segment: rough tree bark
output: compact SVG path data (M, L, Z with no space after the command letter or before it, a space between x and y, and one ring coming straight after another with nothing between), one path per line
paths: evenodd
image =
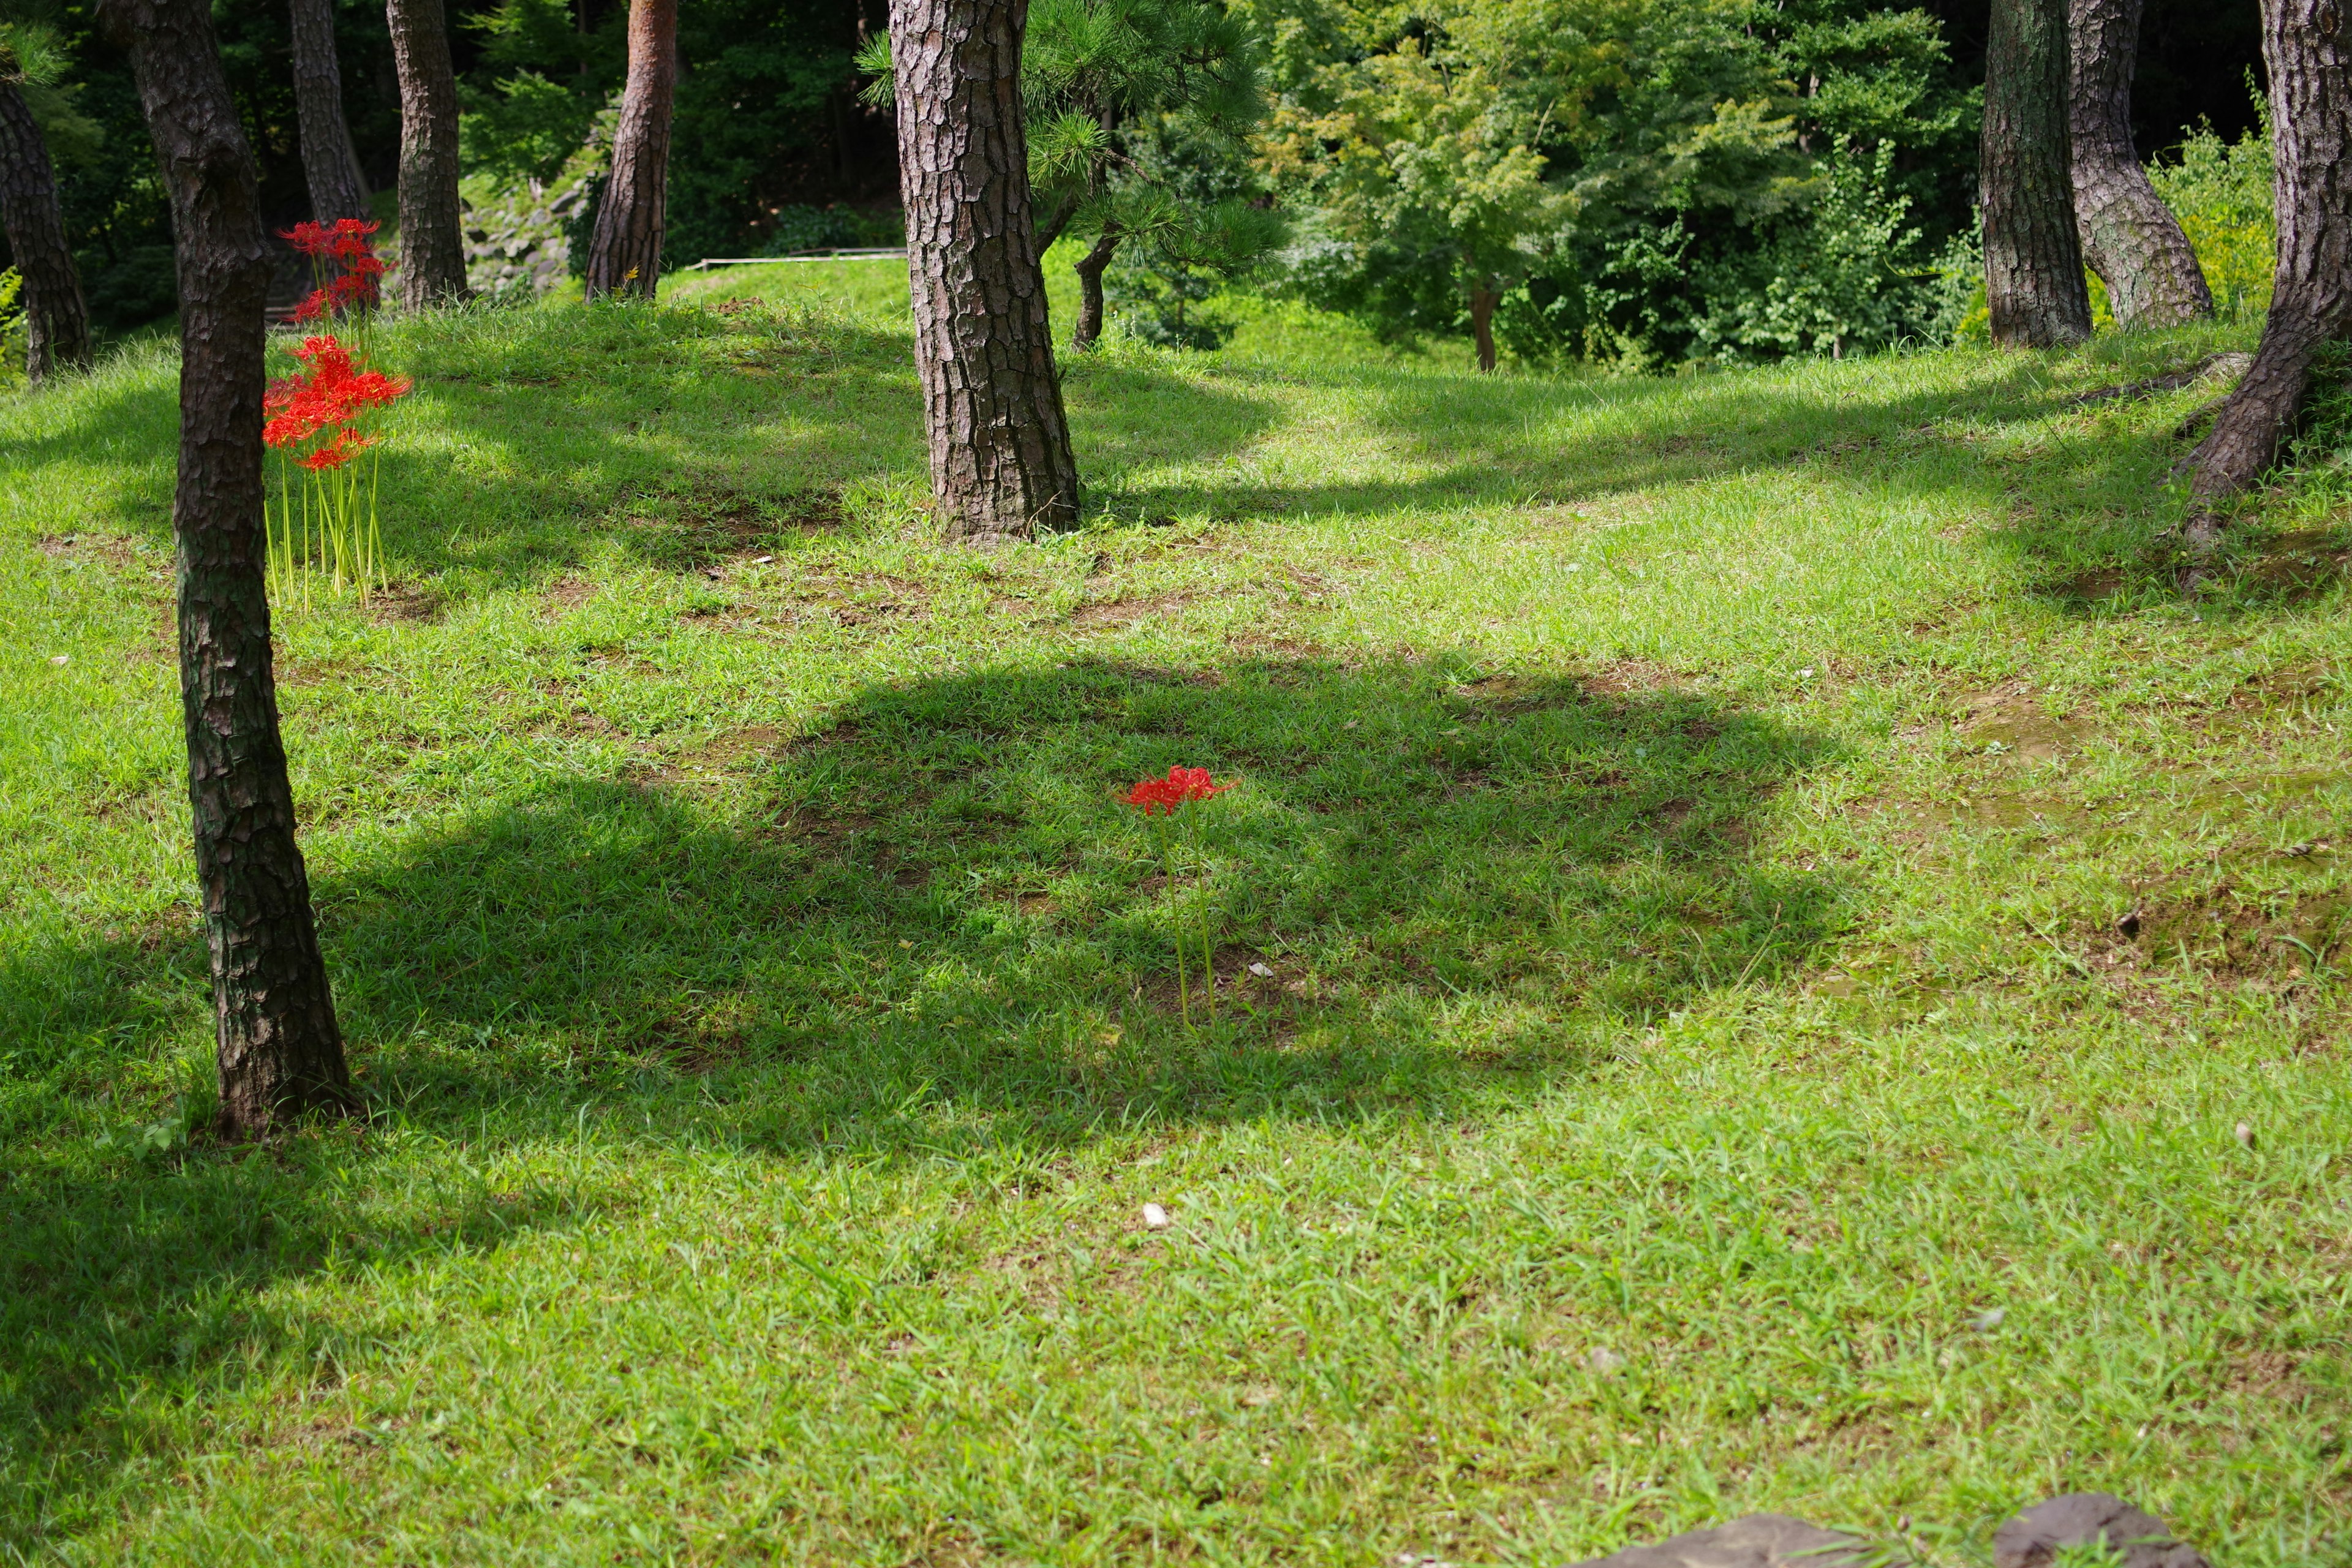
M1078 482L1055 361L1028 189L1019 78L1026 0L892 0L891 12L898 131L919 369L925 404L934 495L950 541L991 545L1076 522Z
M1108 223L1087 254L1072 265L1081 285L1081 302L1072 338L1072 348L1081 350L1090 348L1099 340L1104 318L1103 278L1123 235L1117 223Z
M2074 220L2069 166L2067 0L1993 0L1988 47L1980 166L1983 236L1991 336L2003 345L2040 348L2080 343L2092 334L2091 313Z
M341 1037L316 933L275 701L263 525L264 305L273 266L259 216L257 174L220 62L205 0L103 0L107 29L128 50L173 209L181 316L180 441L174 510L179 655L196 856L215 994L222 1131L249 1137L303 1110L348 1108L352 1098Z
M340 69L334 39L332 0L289 0L294 83L301 153L314 219L322 224L370 216L365 180L358 165L341 101Z
M403 307L416 310L463 299L467 295L459 184L458 103L443 0L387 0L387 14L403 108L398 190L399 259L396 295Z
M0 219L23 280L23 299L27 328L27 374L37 385L60 370L87 368L92 351L87 306L67 237L52 166L46 142L21 92L15 84L0 79Z
M666 187L677 68L677 0L631 0L628 19L628 67L614 146L613 167L600 200L584 278L586 295L593 299L622 291L654 297L659 274L666 211Z
M2071 149L2074 208L2084 258L2106 284L2112 311L2126 329L2169 325L2210 318L2214 309L2208 283L2181 226L2154 189L2134 147L2130 127L2131 95L2144 0L2072 0L2068 34L2071 66Z
M1473 330L1479 371L1492 374L1497 367L1497 354L1492 329L1493 316L1499 300L1499 295L1483 277L1471 285L1469 294Z
M2352 328L2352 36L2342 0L2263 0L2264 54L2270 80L2277 242L2273 296L2254 359L2191 458L2194 508L2187 531L2192 551L2210 551L2221 527L2212 504L2252 485L2271 464L2299 415L2318 350Z

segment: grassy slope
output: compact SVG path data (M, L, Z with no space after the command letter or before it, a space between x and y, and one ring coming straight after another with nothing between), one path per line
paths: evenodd
M171 363L149 353L50 397L0 403L0 1539L90 1563L786 1561L1554 1562L1752 1508L1910 1534L1937 1563L1979 1563L2002 1511L2062 1486L2112 1487L2172 1516L2229 1566L2329 1561L2347 1520L2345 1147L2345 603L2326 557L2270 556L2192 605L2150 552L2169 427L2200 394L2079 407L2069 399L2197 353L2188 335L2046 359L1948 353L1676 383L1479 379L1270 319L1220 357L1109 353L1070 367L1069 405L1100 517L1086 532L984 558L929 547L902 315L869 275L772 268L679 291L834 294L821 311L537 311L398 327L384 348L418 382L384 474L398 595L284 621L283 700L327 945L374 1120L244 1159L172 1147L173 1094L202 1079L209 1026L189 890L166 616ZM1177 899L1218 908L1229 1002L1196 1037L1173 1020L1165 885L1112 787L1181 761L1239 777Z

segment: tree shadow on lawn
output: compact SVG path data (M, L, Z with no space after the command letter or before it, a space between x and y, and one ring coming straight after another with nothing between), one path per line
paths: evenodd
M542 1143L581 1137L866 1162L1053 1152L1122 1128L1474 1113L1513 1089L1578 1073L1667 1012L1717 992L1800 973L1843 916L1836 878L1761 860L1748 845L1773 792L1830 755L1826 742L1701 696L1570 678L1498 679L1448 658L1360 667L1313 659L1244 658L1191 671L1103 661L947 675L869 689L804 736L746 735L709 757L735 784L707 795L681 779L561 782L320 882L320 919L349 1032L386 1129ZM515 1228L580 1223L578 1197L493 1192L480 1178L399 1202L368 1136L335 1133L235 1158L200 1153L176 1174L26 1144L0 1158L0 1360L12 1530L43 1508L95 1507L104 1478L141 1452L143 1410L234 1383L214 1357L331 1343L331 1330L258 1302L274 1279L452 1247L489 1247ZM151 1056L176 1010L153 999L160 980L187 991L178 1022L203 1016L202 958L189 940L13 960L0 970L0 1019L42 1060L82 1049L81 1079ZM1240 786L1202 809L1202 857L1168 887L1150 834L1114 791L1174 763L1206 765ZM1194 1033L1177 1019L1171 931L1214 907L1221 1010Z

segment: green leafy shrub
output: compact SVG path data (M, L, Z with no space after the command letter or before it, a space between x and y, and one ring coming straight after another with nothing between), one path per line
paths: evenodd
M2272 290L2275 243L2273 205L2273 165L2266 105L2261 122L2234 142L2224 142L2209 124L2188 137L2172 159L2152 164L2148 172L2158 194L2172 209L2194 247L2222 319L2233 321L2266 311Z

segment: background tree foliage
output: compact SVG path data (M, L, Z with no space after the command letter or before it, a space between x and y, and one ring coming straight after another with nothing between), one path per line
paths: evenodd
M1862 350L1943 329L1966 310L1936 266L1966 267L1987 0L1189 0L1200 26L1231 28L1261 56L1273 113L1244 143L1233 113L1174 114L1139 100L1083 177L1130 197L1127 236L1104 286L1129 330L1182 342L1215 340L1214 294L1285 224L1291 237L1253 281L1356 312L1391 333L1464 330L1474 277L1495 282L1503 346L1536 361L1583 356L1625 367ZM685 0L668 258L873 242L892 233L898 184L888 115L858 100L857 48L884 33L881 0ZM0 18L46 23L66 66L38 112L57 159L67 218L97 323L119 332L173 308L167 213L124 60L95 35L83 0L0 0ZM449 16L465 97L467 187L480 196L598 166L593 138L621 82L624 0L456 0ZM2217 140L2187 145L2200 170L2253 126L2246 74L2260 64L2252 0L2149 0L2135 100L2142 156L2166 156L2210 117ZM274 227L306 216L283 0L215 0L215 20ZM345 107L368 178L381 195L395 173L398 104L380 0L337 0ZM1074 68L1044 86L1040 126L1103 85ZM1105 28L1122 10L1073 0L1064 8ZM1055 7L1040 6L1032 46L1053 52Z
M1283 96L1266 142L1268 162L1304 216L1294 286L1393 331L1456 328L1469 310L1468 283L1481 276L1506 289L1500 330L1522 356L1581 356L1630 365L1874 347L1929 327L1936 302L1925 283L1934 248L1968 221L1963 170L1973 155L1976 91L1955 72L1937 20L1921 10L1871 10L1856 0L1517 0L1412 9L1310 0L1246 0L1274 39Z

